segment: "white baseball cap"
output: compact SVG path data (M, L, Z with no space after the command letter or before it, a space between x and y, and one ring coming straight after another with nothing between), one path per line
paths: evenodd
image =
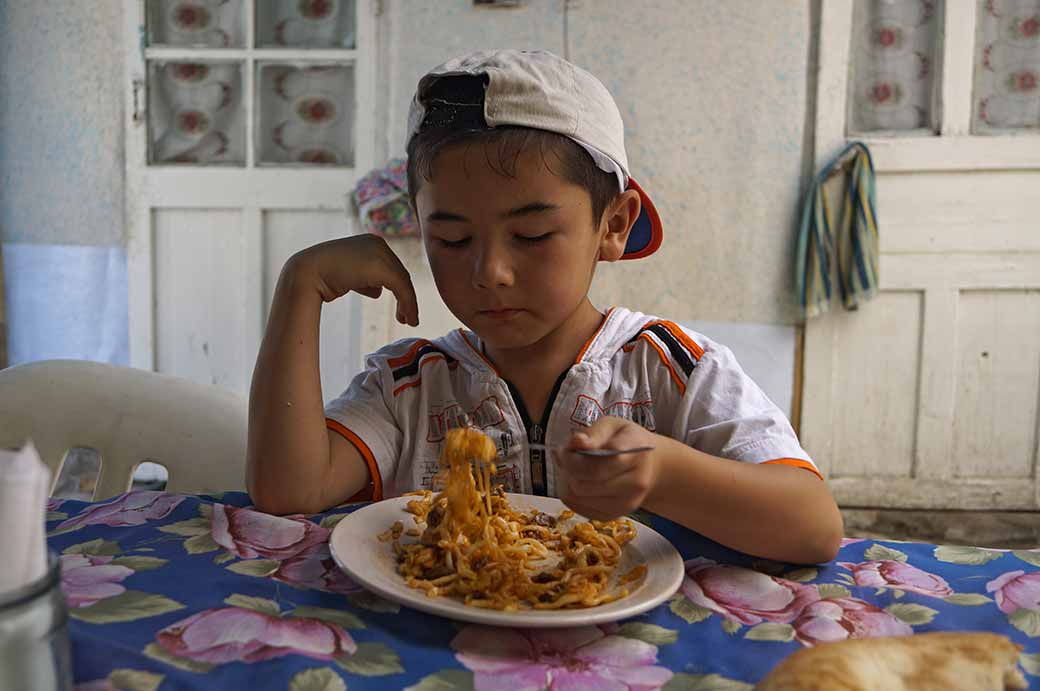
M624 125L618 108L606 87L592 74L548 51L500 50L472 52L452 59L428 71L419 81L409 112L406 146L423 126L428 110L430 90L440 78L455 76L483 76L486 80L483 95L483 118L488 127L519 126L559 133L575 141L587 151L601 170L617 175L620 190L636 190L641 198L641 211L629 235L622 260L649 256L660 246L663 235L661 222L655 207L643 189L631 178L624 143Z

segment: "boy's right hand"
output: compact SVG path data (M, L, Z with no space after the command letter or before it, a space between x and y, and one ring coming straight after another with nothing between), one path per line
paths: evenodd
M397 302L397 321L414 326L418 325L418 307L414 288L408 271L383 238L369 234L364 234L320 243L296 253L287 263L286 270L297 272L314 285L324 302L331 302L352 291L377 299L385 286L395 295Z

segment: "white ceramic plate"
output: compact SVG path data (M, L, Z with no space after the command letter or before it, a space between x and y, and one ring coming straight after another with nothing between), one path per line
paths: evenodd
M677 591L684 576L684 566L680 554L664 537L644 524L634 521L637 536L624 546L617 573L624 573L641 562L648 566L646 578L625 598L603 605L581 609L501 611L468 606L449 597L427 597L423 591L409 587L397 572L391 542L380 542L377 536L391 527L395 521L401 521L407 529L415 525L405 507L415 496L405 496L373 503L348 515L335 526L330 539L331 553L338 566L360 585L386 598L412 608L454 619L483 624L522 627L568 627L615 621L640 614L662 603ZM509 504L520 512L534 509L556 515L566 508L558 499L509 493Z

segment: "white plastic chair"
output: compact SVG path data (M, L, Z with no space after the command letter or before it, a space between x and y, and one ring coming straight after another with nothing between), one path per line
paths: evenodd
M217 387L139 369L85 361L49 359L0 370L0 448L17 448L30 438L57 480L68 450L78 447L96 449L102 460L93 498L96 502L129 490L136 467L147 460L167 467L167 492L208 492L244 489L247 422L247 402L240 396Z

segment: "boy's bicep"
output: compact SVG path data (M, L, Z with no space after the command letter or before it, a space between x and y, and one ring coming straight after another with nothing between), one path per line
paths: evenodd
M325 496L323 503L333 506L352 500L366 500L374 498L370 489L372 482L372 473L362 448L364 444L359 440L353 440L331 427L327 430L329 442L329 466L326 478Z

